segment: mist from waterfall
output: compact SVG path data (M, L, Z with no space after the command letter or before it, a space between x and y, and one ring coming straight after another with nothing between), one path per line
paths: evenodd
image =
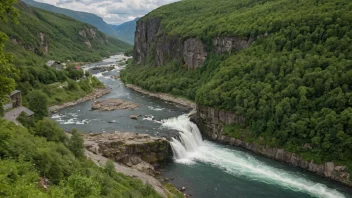
M232 149L220 147L219 145L208 141L203 141L201 134L197 126L191 122L188 115L182 115L176 118L172 118L163 121L162 127L179 131L179 137L175 138L172 138L170 142L174 157L175 162L190 165L200 162L204 162L220 169L236 177L239 177L274 185L280 186L284 188L299 192L303 192L315 197L328 198L334 198L345 197L343 194L322 184L313 182L300 175L287 171L272 167L263 162L258 160L248 153Z

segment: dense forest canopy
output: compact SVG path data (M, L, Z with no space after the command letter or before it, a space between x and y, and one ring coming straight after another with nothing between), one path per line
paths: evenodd
M158 17L162 18L160 33L164 32L168 35L178 35L182 38L195 37L199 38L211 49L211 39L217 36L235 36L255 40L249 48L226 55L217 55L208 49L209 54L203 66L194 70L187 70L182 64L182 60L175 60L162 67L130 65L123 74L123 80L153 91L167 92L194 100L200 105L209 106L231 111L246 118L246 126L239 126L249 132L238 135L236 126L229 126L227 133L247 140L278 147L299 153L308 159L314 159L317 163L331 160L352 166L352 26L352 2L348 0L224 0L217 1L203 0L185 0L156 9L141 20Z

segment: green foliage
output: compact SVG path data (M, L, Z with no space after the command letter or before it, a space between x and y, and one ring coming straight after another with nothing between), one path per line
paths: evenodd
M4 110L2 101L0 99L0 117L1 119L4 115L5 111Z
M108 160L105 165L105 172L109 175L111 176L116 172L114 162L112 160Z
M62 129L58 126L56 122L48 118L45 118L45 119L38 121L35 126L35 134L39 136L44 137L49 141L59 142L66 143L67 141L67 137ZM77 137L74 138L77 139ZM71 146L72 142L70 145Z
M0 80L0 101L4 100L5 99L5 95L11 93L15 88L15 78L16 78L18 74L18 70L16 69L12 63L12 56L4 52L4 45L5 43L8 39L7 35L2 32L3 31L1 28L0 35L0 75L1 73ZM18 14L16 8L15 10L12 6L15 2L15 0L4 0L0 2L0 23L5 24L8 22L8 18L10 18L14 23ZM0 116L2 116L1 113L0 111Z
M49 115L48 108L48 100L47 96L44 92L37 90L30 92L26 97L27 102L28 100L29 107L35 114L35 118L38 120L43 119L41 118L46 117Z
M13 4L14 4L18 1L16 0L2 0L0 4L0 19L6 22L8 21L8 17L9 18L13 21L16 21L16 17L18 16L18 12L14 7L13 9Z
M38 188L39 176L34 167L31 163L21 161L17 162L13 160L0 160L0 197L30 197L34 196L39 198L44 197L49 197Z
M75 66L68 66L66 70L67 72L66 71L67 77L68 77L75 80L80 79L82 78L84 74L83 70L79 69L81 70L77 70Z
M72 189L74 193L74 197L76 198L97 197L99 196L101 191L101 187L97 181L93 181L95 180L93 178L78 174L73 174L75 175L70 176L67 181L66 186Z
M48 139L30 134L27 129L1 119L0 122L0 197L60 197L64 198L85 197L114 197L123 198L128 197L139 198L144 197L157 198L161 197L155 191L138 180L113 171L107 173L104 169L97 166L91 161L81 158L76 158L72 152L61 142L48 141ZM37 124L42 126L34 129L36 134L42 134L45 125L52 126L44 131L52 131L59 128L56 123L48 123L50 120L44 120ZM51 183L47 191L41 190L38 185L40 177L47 177ZM53 138L50 134L44 133L44 137Z
M93 91L93 87L91 83L90 84L90 79L82 79L81 81L80 79L79 85L81 89L87 93L91 93Z
M98 88L104 88L104 86L99 80L94 77L90 76L85 79L81 79L83 76L83 71L75 68L69 67L64 70L58 71L50 67L44 66L32 66L28 66L20 67L21 72L20 79L17 83L19 88L22 92L24 99L27 99L27 94L34 90L42 90L48 97L48 105L54 105L75 100L84 96L92 92L93 89ZM76 83L77 78L80 82ZM28 103L26 100L23 102Z
M28 118L28 115L24 112L22 112L17 119L23 126L27 128L34 127L35 123L33 118L32 117Z
M73 129L72 131L72 135L69 140L68 143L68 147L71 151L76 157L83 157L84 155L84 141L81 135L77 130L78 129Z
M124 82L137 85L143 88L156 92L160 92L171 93L175 95L182 96L195 101L196 92L201 86L210 80L213 76L219 69L219 65L222 61L226 59L226 56L211 55L211 57L205 63L203 67L195 70L187 70L181 65L179 61L173 61L162 67L145 66L141 67L137 65L129 65L121 74L121 78Z
M239 0L205 1L187 0L164 6L147 15L143 20L158 17L162 18L160 33L164 32L168 35L177 35L183 38L197 37L207 44L208 56L204 66L194 70L187 70L171 62L162 67L138 66L129 65L122 77L125 82L136 84L146 89L180 95L195 100L198 104L231 111L246 119L245 128L240 129L229 126L226 134L238 137L299 153L308 159L313 159L318 162L334 161L345 164L352 160L352 109L352 71L351 41L352 37L352 3L347 0L320 1L312 0L300 1L282 0ZM250 47L233 53L221 60L210 64L219 57L212 55L212 38L219 36L235 36L241 39L255 39ZM304 148L305 143L311 145L312 149Z
M133 54L133 48L126 50L124 54L126 56L132 56Z
M79 85L76 81L69 79L67 81L68 84L67 89L71 91L76 91L80 89Z
M176 187L171 184L167 183L163 184L163 186L172 194L167 197L170 198L184 198L184 193L183 193L178 190L177 189Z

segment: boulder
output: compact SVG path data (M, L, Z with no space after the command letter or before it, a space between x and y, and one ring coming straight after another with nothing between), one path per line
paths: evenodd
M130 115L130 118L136 120L142 115Z

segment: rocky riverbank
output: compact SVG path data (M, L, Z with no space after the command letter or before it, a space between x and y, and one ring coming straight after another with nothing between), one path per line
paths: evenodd
M159 99L177 104L187 108L194 109L196 108L196 104L193 102L189 100L182 98L173 96L173 95L162 93L155 93L148 91L145 90L135 85L130 84L126 84L126 88L127 87L134 90L134 91L147 95L151 97L159 98Z
M85 155L99 166L104 166L109 158L115 161L115 168L117 172L120 172L126 175L139 178L146 184L152 185L157 192L164 197L168 197L171 194L155 177L158 172L154 170L154 165L171 157L171 149L167 140L163 138L152 137L148 135L128 132L116 132L112 133L106 133L88 134L84 135Z
M59 105L56 105L49 107L49 112L51 113L55 113L65 108L71 107L76 105L90 100L95 100L93 99L99 98L110 93L111 93L111 89L107 88L103 88L105 89L96 89L91 93L84 97L77 100L73 102L70 102Z
M244 123L245 119L242 117L234 114L234 113L225 111L210 107L197 106L196 113L191 116L193 122L195 122L198 126L203 135L212 140L221 142L222 143L230 145L244 148L257 154L259 154L278 161L287 163L294 166L299 167L327 178L340 182L344 184L352 187L352 183L350 179L350 172L347 167L342 165L338 165L333 162L327 162L323 164L318 164L313 161L306 161L303 157L291 152L286 151L281 148L272 148L268 146L264 145L260 145L255 143L250 143L224 135L224 129L225 125L230 124L239 123Z

